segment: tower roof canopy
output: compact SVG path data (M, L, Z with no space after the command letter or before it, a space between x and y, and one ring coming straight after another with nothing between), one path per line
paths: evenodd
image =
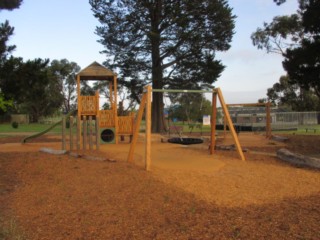
M114 79L117 75L113 72L107 68L100 64L96 62L93 62L93 63L81 70L80 71L80 72L76 75L80 77L80 80L108 80L113 81Z

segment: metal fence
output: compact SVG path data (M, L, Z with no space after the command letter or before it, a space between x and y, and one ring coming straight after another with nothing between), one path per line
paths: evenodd
M320 112L278 112L274 113L271 113L271 124L272 128L282 128L297 127L311 125L315 125L320 124Z
M320 125L320 112L281 112L277 109L272 109L270 114L271 118L271 126L272 130L285 130L294 129L305 126L316 125ZM234 124L239 126L243 126L250 127L253 131L260 130L264 130L266 126L266 115L265 108L247 108L229 109L230 115ZM217 122L221 124L223 121L223 112L219 110L219 118Z

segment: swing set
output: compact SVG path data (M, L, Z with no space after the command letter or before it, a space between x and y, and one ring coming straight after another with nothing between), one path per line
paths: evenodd
M210 142L210 146L209 148L211 156L214 152L215 144L216 127L217 105L217 98L219 99L225 118L234 141L239 158L243 161L246 161L236 132L234 127L226 104L220 88L216 88L210 91L208 90L181 90L159 89L154 89L153 90L151 86L147 86L141 100L140 106L135 123L133 135L127 159L127 162L134 163L134 158L133 158L136 145L138 138L140 126L142 117L145 110L145 169L148 171L151 167L151 121L152 123L151 114L151 98L152 92L173 93L183 92L184 93L212 93L212 114L211 119Z
M168 109L167 120L167 130L169 139L168 140L169 143L180 144L184 145L199 144L203 143L203 139L199 138L191 137L182 137L184 126L178 125L175 124L176 119L171 117L171 113L175 112L178 109L174 107L174 108L170 105ZM193 132L194 128L199 128L200 130L200 134L202 137L202 122L200 125L199 120L195 121L190 118L190 113L191 109L188 111L184 111L187 116L188 127L189 133L187 134L191 135ZM201 101L199 113L201 115L202 106L203 102L203 98L202 96ZM164 97L164 99L165 105L168 106L167 102ZM173 132L175 137L170 137ZM189 99L188 98L188 103L190 103ZM171 94L173 92L169 90ZM179 92L174 92L175 93L181 93ZM185 122L185 119L182 121Z

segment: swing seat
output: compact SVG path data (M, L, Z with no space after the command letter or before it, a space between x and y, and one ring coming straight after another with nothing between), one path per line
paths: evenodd
M199 138L172 138L168 139L169 144L170 143L186 145L196 144L200 144L203 143L203 140Z

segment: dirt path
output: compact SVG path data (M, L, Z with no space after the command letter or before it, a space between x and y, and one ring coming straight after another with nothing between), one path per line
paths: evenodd
M40 146L59 148L61 143L50 140L22 145L13 139L1 140L0 149L0 216L0 225L7 230L9 222L13 219L26 239L320 239L320 172L310 169L297 168L286 163L281 162L269 154L282 147L299 150L299 145L306 146L299 151L304 151L309 147L309 153L317 154L319 150L314 144L318 144L320 138L291 138L286 144L267 140L262 136L240 135L240 142L251 151L245 154L247 161L242 163L235 152L219 151L213 157L208 154L206 145L183 147L179 145L162 144L155 139L152 146L152 169L150 173L143 170L143 143L139 144L135 156L136 166L125 162L128 150L128 144L104 145L100 152L85 152L88 154L116 159L116 163L84 160L65 155L57 156L38 152ZM220 143L229 144L229 138Z

